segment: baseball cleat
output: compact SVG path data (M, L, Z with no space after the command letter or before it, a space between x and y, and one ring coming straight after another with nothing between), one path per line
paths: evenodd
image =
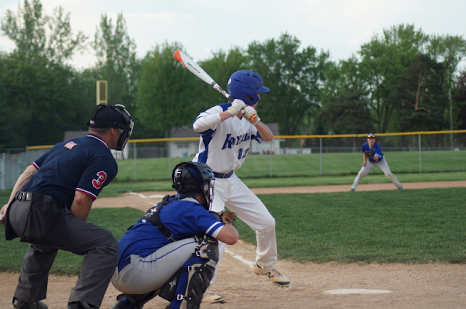
M91 305L86 302L81 301L78 301L74 302L69 302L67 307L65 308L68 309L99 309L98 307Z
M206 291L203 296L202 302L210 303L214 304L215 303L224 303L225 301L226 300L222 297L210 291Z
M17 299L19 298L14 297L12 303L14 308L17 309L28 309L32 308L37 309L48 309L48 306L42 302L40 301L35 302L31 303L28 303L24 301Z
M350 189L350 193L352 191L355 191L355 189Z
M262 268L256 263L252 266L252 271L256 273L258 275L265 275L275 284L284 287L289 286L290 282L290 281L287 277L282 274L275 268L272 270L268 271Z

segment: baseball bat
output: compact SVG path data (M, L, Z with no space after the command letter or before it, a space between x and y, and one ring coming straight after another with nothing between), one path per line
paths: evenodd
M203 81L211 86L227 98L229 102L233 102L235 100L216 83L200 66L184 53L180 50L176 50L174 54L174 58L182 64L186 68L192 73ZM251 121L255 120L257 116L255 115L251 116Z

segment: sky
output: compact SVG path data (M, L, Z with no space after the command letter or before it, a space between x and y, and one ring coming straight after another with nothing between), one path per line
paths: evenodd
M319 50L329 51L333 61L345 60L358 53L360 46L370 41L373 35L382 35L383 30L399 24L413 24L427 34L444 34L465 36L466 26L464 15L466 11L466 0L228 0L45 0L41 0L45 14L52 15L53 9L61 6L70 14L72 29L75 34L80 31L89 36L88 43L93 39L102 15L106 14L115 22L118 14L122 12L126 21L128 34L136 42L138 57L143 57L158 44L178 42L182 44L186 53L195 61L210 59L213 52L227 51L234 47L245 48L254 41L262 43L273 38L277 39L285 32L297 38L301 43L301 48L311 46ZM75 54L70 64L79 69L92 67L97 59L89 48L87 52ZM23 4L25 0L0 0L0 18L4 17L8 9L16 13L19 3ZM0 36L0 51L10 52L15 46L1 31Z

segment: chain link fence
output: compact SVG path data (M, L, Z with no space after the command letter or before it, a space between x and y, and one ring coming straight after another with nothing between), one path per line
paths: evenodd
M260 144L253 141L250 148L243 149L242 153L247 152L248 156L241 169L235 171L239 177L272 177L340 175L357 174L362 164L361 146L366 140L366 134L328 135L275 136L273 141ZM413 132L376 134L376 142L380 144L390 169L395 173L415 173L447 171L466 171L466 130L461 131ZM165 139L148 139L130 140L124 152L125 160L117 160L120 169L115 181L167 180L171 178L172 169L180 162L192 160L198 149L199 138L167 138ZM11 189L22 171L36 159L49 150L52 146L31 146L24 149L0 149L0 189ZM382 173L377 168L373 173Z

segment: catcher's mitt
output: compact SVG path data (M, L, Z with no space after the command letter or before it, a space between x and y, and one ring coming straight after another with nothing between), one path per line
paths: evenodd
M211 214L215 217L221 222L225 224L232 224L234 225L236 217L236 214L232 212L228 211L222 211L218 213L216 212L210 211Z
M375 149L373 149L369 151L365 151L366 157L371 158L373 158L375 154Z

